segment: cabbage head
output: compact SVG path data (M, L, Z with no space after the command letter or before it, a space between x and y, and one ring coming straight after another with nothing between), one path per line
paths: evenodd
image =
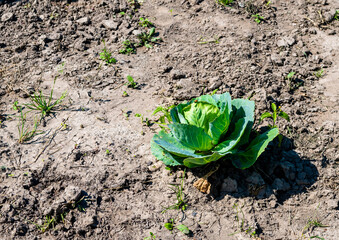
M247 168L253 165L267 146L279 133L278 128L273 128L257 136L250 142L250 134L253 126L255 105L253 101L242 99L231 99L229 92L224 94L204 95L187 102L182 103L173 108L170 112L172 123L168 124L170 131L161 130L159 133L154 135L151 141L151 149L152 153L158 160L163 161L165 165L172 166L183 165L190 168L199 167L222 158L231 160L234 166L241 169Z

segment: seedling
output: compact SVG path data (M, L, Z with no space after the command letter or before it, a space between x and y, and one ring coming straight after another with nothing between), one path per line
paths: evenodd
M105 40L103 39L102 41L104 45L104 49L103 47L101 54L100 52L100 59L104 61L108 64L116 63L117 61L116 59L112 57L112 53L108 51L105 44Z
M106 155L109 155L110 153L110 152L107 148L105 152L106 152Z
M127 92L125 90L122 95L124 97L128 97L129 96Z
M146 126L150 126L151 125L150 120L146 117L144 120L144 116L141 114L136 113L135 116L140 118L141 119L141 123L144 124L144 122Z
M44 96L40 90L39 93L34 93L34 95L30 96L31 103L27 104L24 104L26 107L32 110L40 111L41 112L41 116L42 118L51 113L53 109L54 109L60 104L61 104L64 99L67 95L66 91L62 93L61 97L59 98L54 102L52 102L53 95L55 83L59 75L57 75L54 79L53 86L50 93L49 97ZM64 63L62 63L60 71L59 69L59 73L63 73L63 69Z
M273 121L273 125L269 125L270 128L278 128L276 124L276 121L278 116L290 122L290 120L289 115L281 110L281 106L277 107L275 103L272 103L271 105L272 113L268 112L263 113L260 118L259 123L264 119L267 118L271 118ZM278 137L279 141L279 147L281 146L283 138L283 135L279 133Z
M151 235L149 236L144 238L144 240L155 240L156 238L156 237L152 232L148 233Z
M336 12L334 16L334 19L339 21L339 10L336 10Z
M38 118L35 118L34 121L33 128L31 129L25 126L26 124L26 114L28 113L23 113L21 106L19 109L20 113L19 120L18 128L19 136L18 143L20 143L21 144L30 140L35 136L44 133L42 132L37 130L38 126L39 126L39 122Z
M253 17L255 22L257 22L259 25L261 22L262 21L265 19L264 17L259 15L260 14L256 14L251 16Z
M275 128L277 127L276 122L278 116L288 121L289 122L290 120L289 115L281 110L281 106L277 107L275 103L272 103L271 105L272 113L268 112L263 113L260 118L260 123L263 119L267 118L271 118L273 121L273 125L269 125L270 128Z
M155 29L156 28L152 27L147 34L147 32L143 32L137 36L140 42L139 41L139 46L145 46L147 48L153 48L152 44L157 43L155 42L161 41L161 38L157 37L155 37Z
M235 1L233 0L216 0L216 3L224 6L228 7Z
M162 113L162 114L159 118L155 123L158 124L161 129L169 129L166 126L167 124L172 122L172 119L170 114L170 110L176 106L174 105L170 105L172 106L166 107L158 106L154 111L152 114L152 116L158 114L158 113Z
M154 25L152 22L151 22L146 18L140 17L139 25L143 27L150 27Z
M164 225L165 228L172 232L172 231L174 227L174 219L173 218L171 219L166 223Z
M47 215L45 221L42 225L35 224L39 230L43 233L47 230L51 228L54 228L56 223L56 219L53 217Z
M18 110L22 107L18 104L18 101L15 101L13 105L13 110Z
M124 14L125 16L125 12L120 12L119 14L123 16Z
M172 16L173 13L173 9L170 9L169 11Z
M136 51L136 47L135 49L134 42L133 44L130 40L126 40L122 42L123 46L123 49L121 49L120 48L119 53L124 54L129 54L137 52Z
M304 234L307 230L311 228L312 229L319 227L328 227L327 225L323 225L318 219L314 218L309 218L302 232L301 239L303 239L304 235ZM313 239L311 238L323 239L318 236L314 236L309 238Z
M166 208L161 212L164 213L168 211L168 210L177 209L183 211L185 211L187 208L187 201L185 198L185 194L183 193L184 185L185 171L184 171L181 182L179 186L178 185L170 184L172 187L171 189L175 192L177 200L177 203Z
M130 88L137 89L138 87L138 85L134 80L132 76L128 75L127 78L128 81L127 86Z
M318 71L313 74L318 78L321 78L324 74L324 70L322 69Z
M244 232L248 234L252 237L255 237L256 233L256 232L251 230L254 230L251 227L245 228L245 223L244 219L245 219L244 213L241 206L240 208L236 202L232 207L235 211L236 216L236 220L238 223L238 227L239 231L233 233L228 235L231 236L237 234L241 232ZM239 216L241 212L242 216L241 221Z
M180 231L185 234L189 234L190 232L189 228L185 225L183 224L177 225L179 226L174 226L174 220L173 218L168 221L168 222L164 224L164 227L170 231L172 234L173 229L175 228L179 230Z
M289 87L289 91L293 92L293 91L297 89L301 86L303 85L303 81L299 79L298 80L295 76L296 72L290 72L286 77L286 78L288 81Z

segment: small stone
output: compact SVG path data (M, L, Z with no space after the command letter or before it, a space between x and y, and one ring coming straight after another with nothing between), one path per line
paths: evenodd
M118 24L118 23L112 20L105 20L103 21L102 22L103 26L111 30L117 30L119 25Z
M60 40L61 38L61 34L59 33L54 33L50 34L48 38L52 40Z
M62 197L67 201L65 202L70 202L72 201L77 202L81 197L83 192L82 191L79 187L70 185L71 186L67 186Z
M132 33L133 35L137 36L141 34L143 32L140 30L133 30Z
M233 193L238 192L238 189L236 180L233 179L229 177L225 179L222 184L221 187L220 191L223 192L228 192Z
M90 24L90 19L88 17L85 17L78 19L76 22L82 25L86 25Z
M287 42L283 39L281 39L277 41L277 46L280 47L284 47L288 46Z
M277 54L272 54L271 59L271 61L275 64L279 66L282 66L284 62L285 59L281 57Z
M264 180L263 179L259 173L255 172L253 172L251 176L250 174L250 176L246 178L246 181L253 184L258 185L260 186L265 184Z
M327 204L329 208L329 209L333 210L337 210L339 206L339 201L336 199L330 199L332 200L327 200Z
M284 191L286 191L290 189L290 184L288 183L283 179L278 178L276 179L275 179L272 185L273 189Z
M154 164L148 167L149 171L153 172L161 168L162 164L162 163L163 162L159 161Z
M10 12L6 13L4 13L1 17L1 21L4 22L10 21L14 20L14 14Z

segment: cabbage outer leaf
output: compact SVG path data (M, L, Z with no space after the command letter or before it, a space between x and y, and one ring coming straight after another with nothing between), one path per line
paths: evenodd
M277 128L273 128L258 136L252 141L245 151L237 152L235 154L231 155L233 165L238 168L243 169L248 168L254 164L259 156L262 154L269 143L270 142L279 134L279 129Z
M232 99L232 104L233 112L235 112L231 120L233 126L230 130L234 131L235 129L235 125L240 119L245 118L246 118L247 122L246 128L239 142L238 141L238 146L240 146L248 143L249 139L250 133L252 129L254 121L254 115L255 105L254 101L252 101L244 99L234 99L233 101Z
M185 159L184 160L183 162L185 166L190 167L188 168L200 167L214 161L216 161L223 157L223 155L221 155L217 152L216 152L211 155L206 156L202 156L198 158L194 158L190 157Z
M218 145L213 149L213 152L217 152L222 155L225 155L236 146L239 142L244 133L248 123L248 119L247 118L243 118L239 120L238 120L235 125L235 129L227 139L228 140L224 141Z
M151 151L154 156L159 160L162 161L165 165L170 166L174 166L183 165L183 162L184 158L182 157L177 156L173 155L161 147L153 141L153 138L151 141Z
M158 134L154 135L152 140L161 147L165 149L167 151L180 157L199 157L200 155L195 154L194 150L183 145L174 137L170 133L166 133L166 132L162 130Z

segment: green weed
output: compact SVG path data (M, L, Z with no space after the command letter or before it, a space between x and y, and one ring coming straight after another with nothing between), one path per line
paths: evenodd
M135 116L135 117L139 117L141 119L141 123L144 124L149 127L150 126L151 126L150 120L146 117L145 119L144 116L141 114L136 113Z
M295 76L296 72L290 72L286 77L286 78L288 82L289 87L289 91L292 92L299 88L299 87L303 85L303 81L299 79L298 80Z
M245 223L244 219L245 219L244 213L241 207L240 208L236 202L232 207L235 211L236 216L236 220L238 224L238 227L239 231L233 233L228 235L231 236L237 234L241 232L244 232L250 235L250 237L255 237L256 235L256 231L253 231L253 229L251 227L245 228ZM239 217L240 213L242 214L242 218Z
M163 213L168 212L166 211L176 209L184 211L187 209L187 201L185 197L185 195L183 191L184 190L184 186L185 170L184 172L181 181L180 185L179 186L177 185L171 184L171 190L173 190L176 195L177 201L178 202L164 209L162 212Z
M235 1L233 0L216 0L216 3L224 6L228 7Z
M314 75L318 78L319 78L323 77L324 73L324 71L325 70L321 69L320 70L314 73Z
M50 93L49 97L43 95L41 91L30 96L31 103L27 104L23 104L29 109L39 111L41 112L41 117L43 118L44 117L53 111L58 105L62 103L62 102L67 95L66 91L62 93L61 97L56 100L57 101L52 102L54 89L55 83L59 75L57 75L54 79L53 86ZM61 66L62 70L59 70L59 74L60 73L64 72L63 71L64 62Z
M154 25L153 23L148 20L148 18L139 17L141 18L139 18L140 22L139 20L139 25L143 27L150 27Z
M142 32L142 33L138 35L139 42L139 46L145 46L147 48L153 48L153 44L159 41L161 41L161 38L159 37L155 37L155 29L156 28L152 27L147 34L147 32Z
M136 52L136 48L134 44L134 43L129 40L124 40L122 44L123 44L123 48L119 50L119 53L124 54L128 54L128 55L132 53L135 53Z
M34 119L33 127L32 129L26 126L26 114L28 113L23 113L23 111L21 107L19 109L20 113L18 127L17 125L19 134L18 143L22 144L23 143L28 141L34 138L34 136L38 135L44 133L42 132L37 130L37 129L39 125L39 119L37 118Z
M155 240L156 238L156 237L152 232L148 233L151 235L149 236L144 238L144 240Z
M135 82L132 76L128 75L127 78L128 82L127 85L129 88L136 89L138 88L138 84Z
M259 24L262 23L260 22L266 19L264 17L259 15L260 14L256 14L251 16L255 19L253 20Z
M217 3L226 7L228 7L235 1L233 0L216 0Z
M129 96L127 92L125 90L122 95L124 97L128 97Z
M157 121L154 122L159 125L160 128L165 130L169 128L166 127L167 124L172 122L172 119L170 114L170 110L176 106L174 105L170 105L172 106L166 107L158 106L154 111L152 114L152 116L157 114L160 113L162 114Z
M174 219L173 218L168 221L168 222L164 224L164 227L170 231L172 234L173 229L175 228L179 230L180 231L185 234L189 234L190 232L189 228L186 225L182 224L181 224L177 226L175 226L174 221Z
M259 122L266 118L271 118L273 121L273 125L269 125L269 127L274 128L278 127L277 126L276 124L277 118L278 116L288 121L289 122L290 120L289 115L281 110L281 106L277 107L275 103L272 103L271 105L272 113L268 112L263 113L260 118Z
M117 61L116 59L112 57L112 53L108 51L105 44L105 40L103 39L102 41L104 45L104 49L103 47L101 54L100 52L100 59L104 61L108 64L116 63Z
M334 19L339 21L339 10L336 10L336 12L334 16Z

